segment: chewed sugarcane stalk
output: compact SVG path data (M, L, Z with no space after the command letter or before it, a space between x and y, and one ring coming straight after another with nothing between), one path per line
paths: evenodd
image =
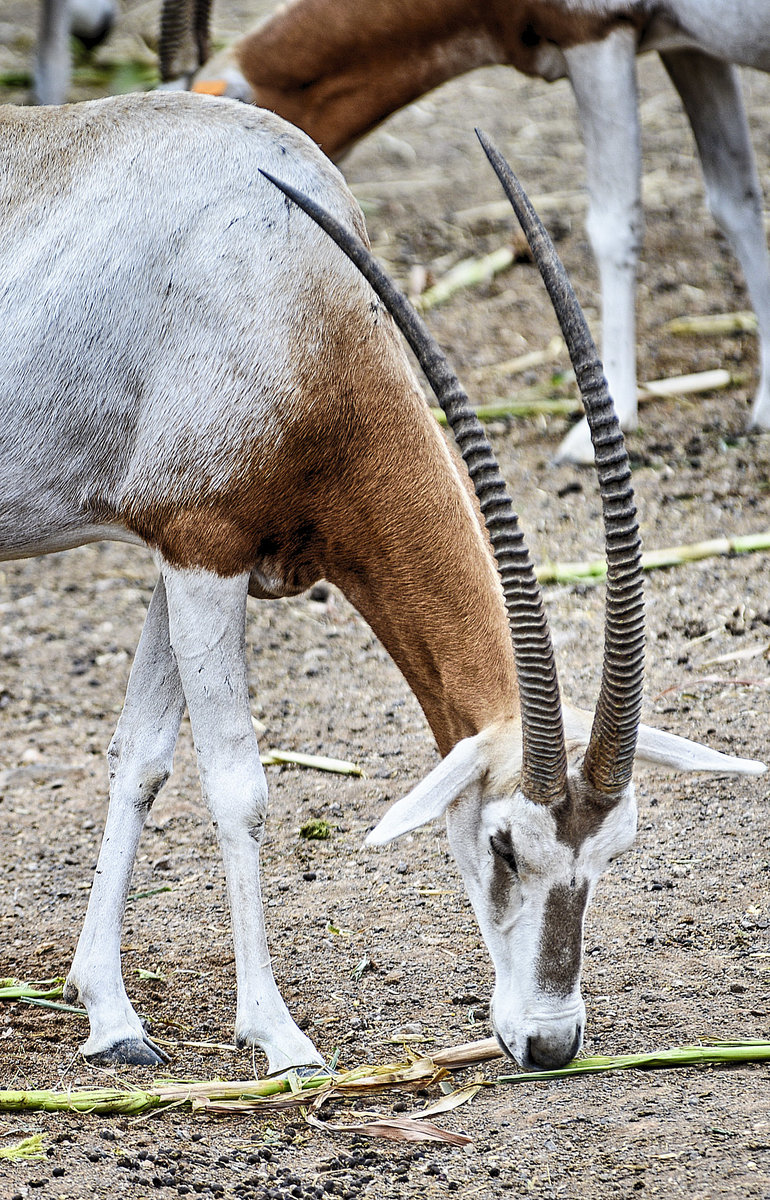
M95 1113L101 1115L136 1115L172 1107L185 1107L194 1111L241 1112L273 1111L286 1108L306 1106L311 1100L320 1100L333 1094L337 1097L357 1097L379 1091L414 1086L427 1087L447 1077L448 1071L428 1058L421 1058L408 1062L398 1062L379 1066L365 1065L340 1074L322 1069L308 1077L291 1070L280 1077L234 1081L210 1080L186 1081L165 1080L145 1089L110 1087L61 1091L47 1090L0 1090L0 1112L34 1111Z
M632 1054L609 1056L595 1056L577 1060L565 1067L554 1070L522 1073L500 1076L497 1082L504 1083L532 1082L578 1075L633 1069L662 1069L703 1065L742 1064L770 1060L770 1042L750 1039L742 1041L717 1041L704 1045L677 1047L640 1054Z
M641 559L643 569L648 570L683 565L712 557L743 554L770 550L770 530L758 533L732 537L725 537L644 552ZM607 570L605 559L573 562L547 562L535 569L540 583L570 583L580 580L599 581L605 578Z

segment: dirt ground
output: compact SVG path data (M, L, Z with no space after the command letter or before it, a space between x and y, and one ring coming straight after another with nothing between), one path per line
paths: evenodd
M255 715L267 726L261 744L355 760L367 777L342 779L289 767L268 768L271 804L264 858L264 887L276 976L289 1005L326 1056L339 1047L345 1066L400 1057L399 1031L425 1050L487 1036L491 967L441 827L426 828L382 851L362 847L366 831L437 759L424 718L399 673L357 613L335 592L323 603L309 597L250 605L248 624ZM143 1197L194 1194L278 1200L283 1197L560 1196L770 1197L770 1122L766 1066L603 1076L561 1082L491 1086L441 1124L474 1138L469 1149L321 1134L297 1117L195 1117L179 1112L148 1119L15 1115L0 1117L0 1146L43 1131L49 1155L40 1163L0 1163L0 1197ZM106 752L155 575L147 552L97 544L66 554L0 566L0 797L4 844L0 920L0 975L35 980L66 974L83 916L106 809ZM715 1037L770 1037L770 837L765 780L639 775L640 825L636 847L602 881L587 921L584 993L589 1011L585 1052L635 1052ZM735 380L728 390L694 400L650 403L629 443L645 544L649 548L770 529L770 438L742 435L757 371L755 339L748 334L712 339L674 337L661 329L672 316L747 308L740 273L706 212L689 132L663 71L651 58L640 65L648 226L639 290L639 374L643 380L726 365ZM365 206L374 246L403 283L416 265L439 275L458 259L506 243L511 219L472 211L500 199L471 131L477 123L498 140L547 217L592 323L597 320L596 282L583 228L582 157L570 92L496 68L458 80L393 118L349 156L343 168ZM249 1078L261 1063L230 1047L234 1014L234 966L220 859L200 797L189 730L184 727L173 776L156 803L142 841L124 932L124 969L130 996L171 1050L167 1071L120 1069L119 1078L140 1087L162 1072L178 1078ZM768 762L769 559L758 554L651 573L647 581L649 640L644 720ZM431 313L430 322L476 400L501 399L548 377L549 367L517 379L493 371L495 364L548 343L556 325L533 267L522 264ZM596 557L603 545L593 473L549 465L567 418L540 418L493 425L491 434L536 560ZM113 1079L77 1055L86 1028L77 1016L14 1004L0 1010L0 1087L88 1087ZM602 590L581 585L546 589L564 691L577 704L594 702L601 654ZM765 195L770 196L770 78L748 74L746 92ZM29 5L1 0L0 71L24 68L29 44ZM314 816L331 824L329 841L304 840L298 828ZM220 30L246 27L239 5L220 5ZM425 1101L398 1094L375 1102L386 1113ZM139 44L123 35L105 55L130 57ZM3 100L23 100L20 88L6 87ZM486 1067L490 1082L507 1067Z

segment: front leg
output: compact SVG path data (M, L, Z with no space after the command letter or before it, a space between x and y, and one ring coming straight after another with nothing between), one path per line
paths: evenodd
M45 105L57 105L64 103L69 86L71 74L70 27L71 17L69 0L41 0L37 51L34 70L33 102Z
M185 701L169 638L165 587L161 578L153 594L131 672L124 707L108 752L110 771L110 804L88 909L65 990L67 1002L81 1001L89 1012L90 1036L82 1049L85 1056L99 1063L155 1064L161 1061L161 1053L153 1046L128 999L121 972L120 939L126 900L141 832L153 800L170 773Z
M770 263L764 229L762 193L756 167L736 68L697 51L662 53L661 58L684 104L695 137L702 166L709 205L715 219L727 237L742 267L750 298L758 319L761 368L760 381L750 419L750 428L770 430Z
M569 76L576 98L585 145L589 206L587 229L599 270L602 298L602 355L606 376L622 428L635 429L637 421L635 302L636 274L643 224L640 193L641 158L635 63L636 37L632 29L623 27L599 42L578 46L565 51ZM585 418L571 430L558 449L556 460L592 464L594 455Z
M249 575L226 579L202 570L180 571L164 564L162 569L168 595L171 640L187 702L204 794L212 815L223 857L231 912L237 979L236 1040L241 1044L259 1044L267 1055L270 1072L322 1061L313 1044L295 1025L275 984L267 944L260 886L259 854L267 808L267 787L251 719L245 658L245 612Z

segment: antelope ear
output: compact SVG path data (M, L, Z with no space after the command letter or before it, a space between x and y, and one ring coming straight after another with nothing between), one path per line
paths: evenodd
M763 774L767 768L762 762L729 756L698 743L677 735L655 729L642 724L639 729L635 761L639 766L657 765L685 772L705 771L725 774L729 773L755 775ZM563 708L566 741L584 745L588 744L593 714L564 703Z
M568 744L573 743L586 748L590 739L590 735L593 719L593 713L576 707L563 700L562 707L565 739Z
M441 816L453 801L479 779L486 769L486 754L482 745L483 733L456 743L447 756L406 796L392 805L383 818L364 840L367 845L382 845Z
M730 756L680 736L640 725L636 754L636 762L660 765L687 772L704 771L753 775L763 774L766 770L765 764L758 761Z

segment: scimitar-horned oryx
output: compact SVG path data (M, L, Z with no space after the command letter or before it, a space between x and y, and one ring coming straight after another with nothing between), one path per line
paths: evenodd
M580 982L583 919L597 876L632 843L637 818L631 776L634 758L687 770L758 772L761 766L640 725L643 625L639 543L623 441L585 322L541 233L529 231L555 298L593 429L606 525L609 568L604 666L595 716L562 703L540 591L492 450L445 358L413 315L378 284L417 352L463 453L472 485L429 412L386 306L327 236L259 172L269 172L325 208L349 240L366 239L362 215L339 174L309 139L272 114L226 100L162 93L129 96L58 109L0 108L2 313L0 339L0 557L26 557L106 538L150 546L160 573L133 664L123 711L109 750L110 802L95 878L65 994L85 1004L91 1025L83 1053L97 1061L157 1062L160 1056L128 999L121 973L121 925L140 833L153 801L169 774L182 714L188 708L204 794L215 822L228 884L237 974L236 1038L263 1048L271 1071L320 1062L318 1051L293 1020L273 980L258 875L268 792L250 714L245 648L245 600L295 594L323 577L341 588L391 653L421 704L443 759L425 780L387 812L369 840L384 842L446 812L450 840L496 968L492 1020L501 1045L525 1067L563 1064L579 1050L585 1024ZM492 150L488 151L513 196L515 184Z

